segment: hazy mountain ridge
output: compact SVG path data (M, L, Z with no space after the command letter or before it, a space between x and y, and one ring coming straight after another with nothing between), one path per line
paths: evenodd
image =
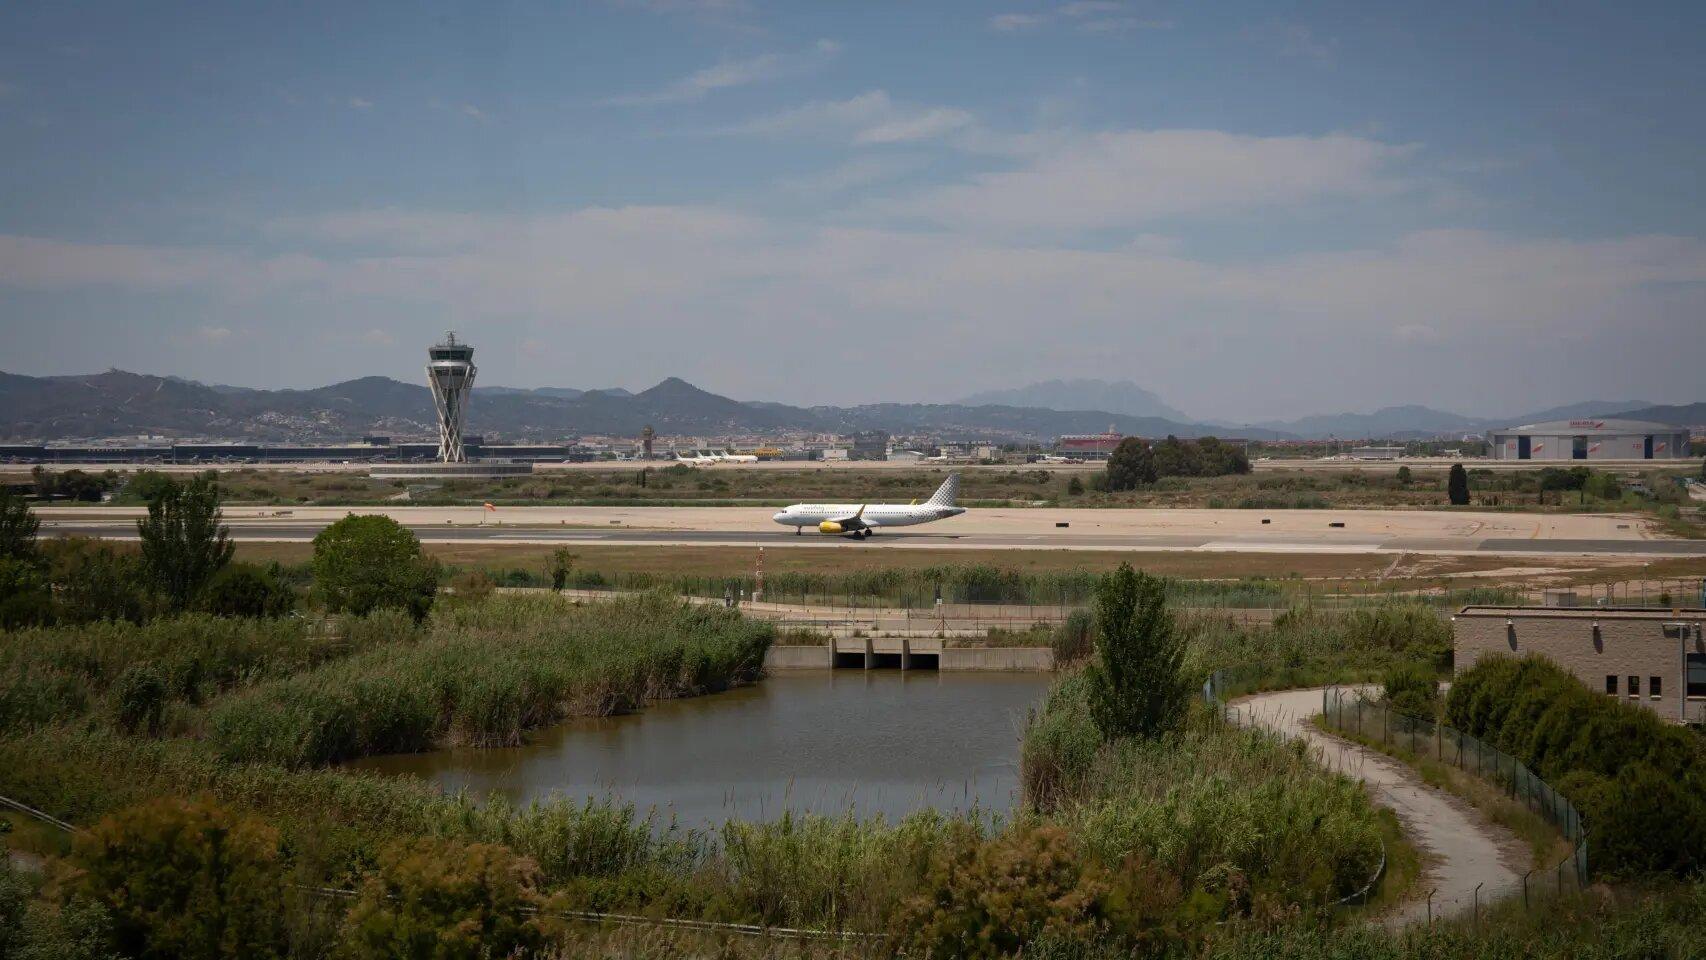
M805 408L764 401L743 402L706 391L672 376L637 394L622 390L476 388L469 411L468 432L517 440L556 441L582 434L633 436L649 424L661 434L706 435L793 430L842 433L875 429L899 434L927 433L955 439L1031 439L1049 441L1062 434L1117 432L1153 437L1218 435L1263 439L1337 436L1344 439L1430 437L1548 419L1613 415L1683 424L1706 423L1706 404L1616 410L1620 402L1592 401L1511 418L1479 419L1414 405L1383 408L1368 414L1342 414L1247 425L1218 425L1092 409L1068 410L1000 404L883 403ZM431 392L424 386L373 375L309 390L259 390L113 370L93 375L34 377L0 372L0 435L11 440L153 435L276 442L345 440L371 433L428 439L435 431Z
M1154 418L1176 422L1192 422L1189 416L1164 402L1158 395L1131 381L1108 381L1097 379L1055 379L1016 388L984 391L957 400L951 406L1001 406L1069 411L1103 411L1141 418Z

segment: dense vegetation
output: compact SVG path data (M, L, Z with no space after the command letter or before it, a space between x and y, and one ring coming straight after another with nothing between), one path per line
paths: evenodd
M224 756L235 761L265 761L289 767L309 766L377 753L416 751L446 742L479 746L516 745L527 731L573 716L597 716L636 709L648 700L705 693L757 679L773 628L728 610L651 595L584 607L570 607L552 595L494 597L482 604L457 607L396 643L250 688L225 699L210 711L208 736Z
M1542 658L1491 657L1456 678L1447 699L1445 722L1514 756L1571 799L1582 812L1589 834L1594 871L1611 876L1662 873L1690 876L1706 869L1706 740L1696 733L1667 723L1648 710L1588 690L1574 676Z

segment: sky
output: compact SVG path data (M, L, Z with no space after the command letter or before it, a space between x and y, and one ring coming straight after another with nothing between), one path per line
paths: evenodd
M1132 379L1195 417L1244 422L1409 403L1492 417L1586 399L1706 400L1706 4L1254 3L586 0L575 3L7 3L0 10L0 371L38 375L121 369L257 387L312 387L374 373L420 381L425 347L449 328L476 345L481 384L643 388L672 375L733 397L803 404L951 400L971 392L1056 378Z

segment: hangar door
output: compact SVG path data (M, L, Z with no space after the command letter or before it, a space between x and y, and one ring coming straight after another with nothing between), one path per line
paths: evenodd
M1518 437L1518 459L1523 460L1531 459L1531 438L1525 434Z

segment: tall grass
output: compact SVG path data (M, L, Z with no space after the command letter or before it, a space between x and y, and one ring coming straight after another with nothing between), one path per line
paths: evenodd
M1239 902L1325 903L1356 890L1373 874L1381 854L1380 827L1375 811L1355 781L1320 769L1301 746L1264 731L1227 726L1205 710L1195 710L1183 730L1151 740L1133 738L1104 742L1090 718L1082 673L1062 678L1026 726L1021 769L1027 802L1067 828L1090 856L1111 867L1139 858L1232 907Z
M598 716L633 710L649 700L710 692L756 679L774 628L724 609L692 605L660 595L647 595L575 608L552 596L507 596L456 608L434 618L418 641L402 648L377 649L239 692L212 707L209 737L229 761L262 761L290 767L313 766L376 753L416 751L445 743L490 746L518 744L526 732L571 716Z
M286 677L353 652L389 645L412 637L414 627L404 618L382 614L348 621L312 622L299 619L261 620L223 618L195 614L138 625L111 621L86 625L22 630L0 635L0 732L78 719L102 707L114 685L145 672L171 699L197 704L244 684Z
M1451 626L1431 607L1418 603L1401 602L1343 612L1306 607L1285 611L1268 624L1247 624L1230 617L1204 612L1183 615L1180 622L1186 633L1189 665L1194 675L1205 675L1217 669L1262 666L1274 677L1274 685L1304 686L1333 681L1377 679L1393 664L1414 663L1438 672L1449 668L1452 645Z

